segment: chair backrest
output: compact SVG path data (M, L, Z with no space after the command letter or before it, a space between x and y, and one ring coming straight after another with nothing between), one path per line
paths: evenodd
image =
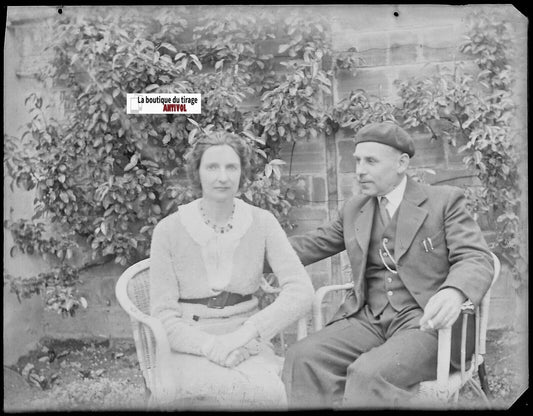
M150 259L145 259L131 266L124 271L117 282L116 289L116 295L119 302L122 307L129 315L131 322L133 335L140 367L146 382L148 388L152 391L153 385L153 376L155 341L149 329L138 320L134 316L150 314L150 290L149 269Z
M140 311L148 315L150 314L150 291L149 268L149 258L139 263L135 264L135 268L132 272L127 285L127 294L129 298Z
M493 252L492 254L494 269L491 285L488 290L481 302L480 307L480 334L479 349L479 353L483 355L486 353L486 343L490 303L491 294L491 290L495 283L499 277L501 269L501 264L497 256Z

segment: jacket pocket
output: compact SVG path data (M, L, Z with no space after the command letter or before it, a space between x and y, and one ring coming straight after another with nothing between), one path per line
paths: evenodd
M433 251L435 250L445 243L445 233L443 228L438 231L430 236L424 238L419 241L419 243L426 252Z
M437 232L427 237L418 239L419 255L419 259L423 265L426 274L428 275L442 276L446 275L449 267L448 256L448 249L446 245L445 232L443 228Z

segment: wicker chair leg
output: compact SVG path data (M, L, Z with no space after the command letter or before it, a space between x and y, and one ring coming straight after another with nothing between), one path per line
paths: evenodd
M489 387L488 380L484 363L481 363L478 368L478 373L481 386L482 389L485 394L488 398L492 398L492 394Z
M158 410L158 404L155 400L155 398L153 394L149 394L148 398L147 399L147 410L151 411L152 410Z
M144 393L144 401L146 410L149 410L151 403L152 395L149 389L145 386Z
M491 405L489 400L485 393L481 388L478 383L471 379L466 382L472 387L472 388L483 400L489 410L491 407Z
M458 390L454 392L453 395L452 403L455 405L457 405L459 397L459 390Z
M168 411L169 409L169 403L167 402L162 402L161 398L156 396L155 394L150 394L147 401L147 410L151 412L153 411L155 412Z

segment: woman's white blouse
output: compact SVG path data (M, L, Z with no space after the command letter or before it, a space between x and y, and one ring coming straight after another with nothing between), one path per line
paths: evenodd
M239 199L235 199L235 209L232 229L222 234L215 232L212 227L206 225L201 215L199 204L199 199L183 206L177 211L181 221L187 231L192 238L200 247L203 261L205 266L210 287L214 294L219 293L227 287L233 271L233 263L232 259L241 239L252 224L252 219L251 206Z
M310 309L314 292L310 279L277 220L270 212L248 204L239 199L235 199L234 228L227 233L218 234L203 222L197 200L179 207L178 211L161 220L154 229L150 253L150 304L151 314L160 319L166 331L173 350L201 355L201 347L210 336L199 328L198 316L201 322L212 319L241 315L256 308L257 298L221 309L213 309L197 304L179 303L180 298L202 298L212 296L224 290L245 295L254 293L260 287L265 257L277 277L281 291L273 303L246 318L245 322L254 325L263 340L269 340L281 330L306 314Z

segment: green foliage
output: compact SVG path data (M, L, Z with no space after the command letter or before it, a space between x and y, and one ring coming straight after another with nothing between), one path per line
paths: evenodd
M287 69L288 73L282 83L274 89L264 93L261 98L262 102L260 110L253 121L254 126L260 133L260 137L270 144L277 152L281 143L295 141L309 136L316 138L322 129L322 123L325 113L321 98L322 93L330 94L331 83L324 71L316 70L316 62L304 63L292 63L284 65Z
M79 280L79 270L67 264L63 263L47 272L43 272L29 278L16 277L4 272L4 282L8 282L11 292L16 294L20 303L22 298L28 298L36 294L43 294L45 301L45 309L56 312L64 317L70 316L74 316L77 309L81 306L85 308L88 306L85 298L78 296L75 286Z
M281 78L274 85L268 84L270 88L263 89L260 107L254 116L250 118L246 128L252 131L267 143L267 147L276 155L279 151L282 143L293 142L309 137L316 138L324 128L323 124L326 111L326 102L325 98L331 95L331 81L332 71L325 71L322 67L322 61L332 55L331 47L327 35L328 27L326 22L319 18L302 15L291 15L282 20L277 30L282 39L277 51L281 55L288 55L289 60L280 62Z
M56 236L47 237L44 223L40 221L33 221L21 220L14 222L8 220L4 222L4 227L11 230L15 245L11 248L10 255L15 256L14 251L19 250L23 253L31 255L39 253L53 264L52 270L28 278L10 275L4 271L4 282L8 283L11 292L16 294L18 300L30 297L34 294L43 294L46 300L45 309L55 311L63 316L74 316L76 310L80 305L87 307L86 300L78 296L77 292L74 286L79 277L79 269L68 264L78 246L72 233L60 233Z
M42 234L46 234L44 222L36 221L30 222L26 220L21 220L14 222L7 220L4 223L4 227L10 229L15 243L11 250L11 255L14 255L14 250L19 249L24 253L31 255L35 253L50 254L61 260L72 258L73 253L73 249L77 247L76 242L70 236L63 234L57 238L53 236L47 238Z
M348 128L357 131L364 126L370 123L381 122L389 120L396 121L395 112L396 108L385 100L375 97L370 96L363 90L357 90L351 92L349 96L338 103L330 114L331 119L330 124L342 128Z
M280 223L285 229L289 229L293 227L293 224L289 221L288 216L290 210L293 205L294 198L285 197L281 191L281 187L276 187L272 185L274 184L282 182L274 177L263 175L261 178L253 182L243 196L246 201L252 204L263 207L273 213Z
M458 150L465 153L464 164L476 172L481 184L480 189L469 189L470 205L475 214L486 215L498 235L494 249L510 264L516 278L519 279L520 241L518 164L519 154L516 147L519 143L516 131L513 127L515 105L512 99L512 88L513 76L510 63L512 53L510 31L506 22L497 14L477 13L472 16L468 31L460 48L461 52L472 57L478 69L474 73L466 70L464 64L458 63L452 69L440 68L434 75L410 79L397 83L403 103L399 115L409 127L424 126L436 137L445 138L455 146L459 140L463 143Z
M44 64L41 78L47 86L50 104L33 92L25 102L32 118L23 128L22 138L6 137L4 165L15 185L36 192L34 223L8 223L17 245L25 252L39 254L50 252L60 259L60 267L28 284L12 279L21 285L17 293L43 292L41 284L64 282L68 288L71 275L64 267L76 246L71 236L81 237L80 250L90 251L94 263L107 259L126 265L148 256L152 230L159 220L198 196L190 187L185 177L183 156L198 134L209 130L222 129L240 134L250 142L254 149L252 180L242 197L251 203L270 210L286 228L292 227L287 215L295 199L289 188L290 180L282 179L279 155L283 144L318 136L323 128L326 96L330 94L330 74L321 67L324 58L332 55L325 21L299 13L232 11L221 15L211 8L153 8L147 9L108 9L105 14L93 9L74 18L65 17L57 23L53 43L48 47L52 57ZM189 117L178 115L126 115L126 93L202 93L202 114ZM45 292L59 310L70 310L69 295L76 304L73 292ZM42 237L45 230L42 220L52 225L54 236L47 240Z
M399 108L362 90L352 91L346 99L331 107L331 79L337 71L355 71L360 61L355 50L335 54L330 43L331 27L322 17L279 10L275 12L235 8L221 15L216 8L157 8L107 11L106 15L94 11L58 23L49 61L45 62L42 79L48 86L49 104L36 94L30 94L26 101L31 117L20 138L6 136L4 166L13 181L11 185L36 192L34 220L6 224L19 248L26 253L51 254L60 265L49 273L24 281L10 277L12 289L23 296L39 292L66 313L83 303L70 288L80 269L68 265L75 248L90 252L94 263L111 259L125 266L147 256L153 229L159 220L198 196L185 179L183 155L200 134L218 128L239 134L251 143L254 150L251 181L240 197L273 213L286 229L292 227L287 215L298 199L289 164L289 177L282 177L281 149L320 134L332 135L339 127L356 130L373 121L396 120L408 127L425 126L435 136L447 139L454 145L461 139L466 164L477 172L483 187L470 194L473 211L494 218L499 248L511 265L517 257L519 240L517 166L518 155L514 147L513 115L514 105L510 96L513 75L509 65L508 32L499 16L475 15L460 51L472 55L479 71L474 73L460 63L451 70L441 67L436 74L397 82L403 107ZM202 93L202 115L126 115L126 93ZM413 171L420 181L429 171ZM51 224L53 232L45 229L44 223Z

